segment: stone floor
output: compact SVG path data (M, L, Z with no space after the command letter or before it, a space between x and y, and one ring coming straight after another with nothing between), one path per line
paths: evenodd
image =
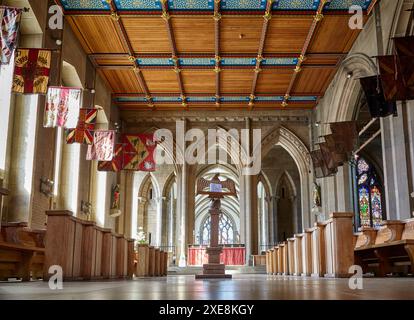
M78 282L65 282L63 290L50 290L47 282L15 283L0 283L0 300L11 299L40 299L44 300L67 299L83 300L94 299L112 299L121 300L125 299L142 300L284 300L288 299L311 300L330 300L343 299L347 300L360 299L414 299L414 278L368 278L363 280L363 290L351 290L348 285L348 279L337 279L270 276L254 274L235 274L232 280L195 280L194 276L186 275L169 276L168 278L136 279L132 281Z

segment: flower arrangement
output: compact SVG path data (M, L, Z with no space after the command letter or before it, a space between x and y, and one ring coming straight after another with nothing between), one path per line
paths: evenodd
M143 227L139 227L137 236L137 240L139 244L146 244L146 235L143 229Z

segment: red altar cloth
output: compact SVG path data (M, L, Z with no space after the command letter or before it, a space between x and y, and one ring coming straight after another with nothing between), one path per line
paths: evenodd
M245 247L224 247L222 252L220 256L220 262L226 265L245 265ZM206 247L194 247L188 249L188 266L201 266L208 263L208 256L206 252Z

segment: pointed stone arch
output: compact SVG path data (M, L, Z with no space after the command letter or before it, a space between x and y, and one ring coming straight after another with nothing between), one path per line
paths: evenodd
M310 192L313 179L310 162L311 160L309 150L299 137L286 127L280 126L271 131L262 141L262 159L268 154L273 146L276 145L283 147L288 152L295 162L299 172L301 189L301 211L302 225L304 228L309 227L313 224L314 220L311 214Z

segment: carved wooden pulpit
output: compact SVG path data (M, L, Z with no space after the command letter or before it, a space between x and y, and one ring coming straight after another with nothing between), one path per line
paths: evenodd
M199 275L196 275L196 279L227 278L232 278L232 275L225 275L225 265L220 263L220 255L222 251L222 247L219 244L219 222L221 211L221 199L225 196L237 196L236 192L235 183L231 180L220 181L218 173L210 181L202 178L197 181L197 194L208 195L211 200L209 211L211 217L210 228L210 242L209 246L206 250L208 255L208 264L203 264L203 274Z

